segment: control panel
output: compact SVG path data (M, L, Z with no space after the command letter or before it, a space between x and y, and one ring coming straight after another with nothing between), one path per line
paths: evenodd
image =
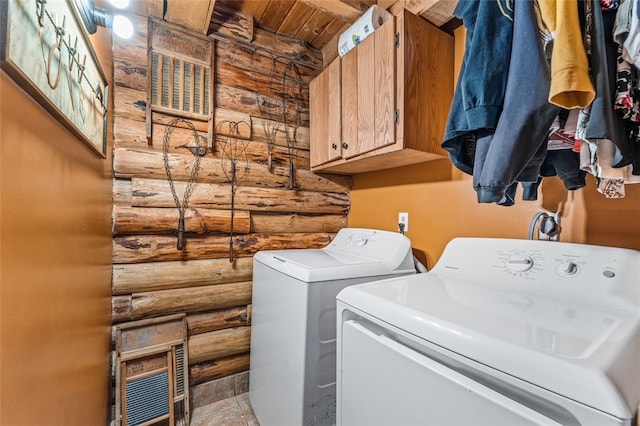
M449 243L432 272L473 283L541 293L547 292L562 296L583 300L587 299L603 303L620 303L624 306L634 306L640 310L640 251L618 248L548 241L481 238L456 238Z
M388 262L395 265L402 263L404 258L409 256L412 262L411 242L407 237L399 233L381 230L358 228L344 228L338 233L334 239L324 250L331 252L362 257L372 260L377 260L384 263Z

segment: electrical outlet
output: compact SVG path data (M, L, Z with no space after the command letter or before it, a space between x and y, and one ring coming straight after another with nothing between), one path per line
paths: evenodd
M399 230L404 233L408 231L409 221L409 213L407 212L400 212L398 215L398 222Z

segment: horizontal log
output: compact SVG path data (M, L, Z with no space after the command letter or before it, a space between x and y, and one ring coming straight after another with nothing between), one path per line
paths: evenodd
M176 208L143 208L115 205L113 209L112 231L114 235L133 234L152 234L173 233L177 232L179 213ZM231 226L231 210L196 209L190 208L185 210L185 233L202 234L212 232L230 232ZM234 212L233 225L234 233L245 234L250 231L250 212L238 210Z
M179 261L171 262L148 263L124 265L113 265L112 291L114 295L169 289L181 288L247 281L252 279L252 258L238 258L232 264L226 259L214 259L194 260L186 262Z
M235 209L252 211L261 211L327 214L346 214L349 209L350 199L348 193L321 192L239 186L235 193ZM168 182L163 180L132 178L132 196L131 205L139 207L174 207L175 203ZM231 184L198 183L193 186L189 202L189 206L196 208L200 207L218 209L231 209ZM186 186L186 182L174 182L176 192L181 198Z
M146 122L142 120L124 116L114 116L114 148L122 147L141 148L149 147L146 135ZM158 149L161 149L161 143Z
M241 89L234 86L221 84L216 84L215 93L215 105L218 107L236 110L244 112L256 117L262 117L278 121L283 119L282 111L277 108L281 105L281 100L272 98L257 94L250 90ZM299 112L300 116L300 125L304 127L309 127L309 108L305 108ZM296 116L298 112L288 108L286 122L291 123L296 122Z
M247 310L247 306L241 306L214 310L206 312L189 314L187 316L188 334L191 335L199 334L222 329L250 325Z
M125 148L118 148L114 150L113 163L114 175L119 178L147 178L165 180L167 179L163 152L145 149ZM297 169L295 173L295 181L297 188L307 191L344 193L350 190L352 181L351 177L336 175L320 175L304 169ZM267 165L255 164L249 164L249 170L240 182L243 186L267 188L287 188L289 183L289 167L274 166L270 172ZM201 157L196 181L204 183L225 183L229 182L231 166L231 161L205 157ZM188 181L193 170L194 156L190 153L167 153L166 158L174 181ZM167 182L167 189L170 189Z
M282 119L278 121L269 120L264 118L252 117L252 121L253 139L257 141L268 142L272 142L276 145L287 147L291 146L293 148L310 150L310 135L308 127L300 126L296 129L291 125L286 126L281 123ZM286 127L288 134L284 132Z
M302 77L298 77L293 71L289 71L286 81L283 76L275 75L266 76L249 70L238 67L231 63L223 61L217 60L214 74L215 84L229 85L278 100L280 105L284 102L287 108L294 111L298 108L304 108L308 106L309 98L309 93L308 84L303 81Z
M147 107L147 94L146 90L142 90L134 89L118 85L115 85L114 94L114 107L113 109L115 117L127 117L135 120L144 121L146 120Z
M248 304L251 300L252 281L231 283L180 289L166 290L137 293L130 295L116 296L112 298L112 322L118 322L136 320L151 317L176 313L193 313L215 309L226 308Z
M214 9L210 22L207 34L213 34L230 37L237 39L241 39L249 43L252 41L254 30L254 20L252 16L231 10L223 3L218 3Z
M152 144L149 145L146 136L146 122L126 117L114 117L114 148L148 149L162 152L163 148L162 143L167 122L174 117L154 113L154 122L152 126ZM285 141L283 147L276 144L272 147L272 161L274 165L289 166L290 156L296 168L309 169L309 150L301 147L295 148L290 153ZM258 140L248 142L246 153L249 163L268 164L268 147L260 119L253 118L254 125L260 126L260 133L256 136ZM168 152L187 153L185 147L194 145L192 132L177 128L172 131L168 146ZM215 108L215 118L218 122L223 120L234 121L246 121L252 124L252 117L242 112L231 111L227 109ZM193 124L199 132L200 137L208 138L207 129L208 123L193 120ZM222 154L219 149L214 152L209 152L206 157L221 158ZM208 141L204 143L209 149L213 149Z
M275 55L271 52L265 49L242 43L235 43L229 40L219 39L215 46L216 50L216 60L228 63L239 68L249 70L253 73L265 76L277 76L281 79L285 72L290 75L292 71L291 66L292 61L279 55ZM307 84L319 74L318 70L307 66L302 63L296 63L294 62L303 81Z
M146 67L147 59L147 44L148 40L147 36L148 20L146 15L142 16L137 14L132 13L126 15L133 23L135 30L133 36L128 39L124 39L117 37L112 38L113 48L113 55L114 61L118 59L125 59L133 62L137 60L143 62ZM146 2L131 2L134 3L148 3Z
M266 233L271 232L275 233L288 232L323 232L336 233L341 229L347 226L347 215L312 215L290 214L280 214L256 212L251 215L251 232L260 233Z
M322 55L320 51L311 47L305 42L284 36L275 34L257 27L253 28L253 34L251 35L237 28L233 29L229 31L225 29L225 20L230 20L234 24L247 16L229 11L222 14L217 4L216 6L209 29L209 36L218 40L229 40L235 43L243 43L253 47L262 49L268 52L274 56L282 56L294 62L322 72ZM248 26L248 22L244 26ZM252 37L250 41L248 37Z
M114 205L131 205L132 199L132 187L130 179L113 179L113 201Z
M216 379L247 371L249 370L250 362L250 355L248 352L238 355L234 355L227 357L196 364L190 367L190 385L195 385L207 382Z
M137 235L133 236L118 236L113 239L113 264L159 262L181 260L214 259L229 258L230 242L229 236L214 235L201 237L186 237L183 250L178 250L176 246L177 239L171 236L151 235ZM334 235L327 233L288 233L284 234L252 234L233 236L233 249L234 257L249 257L261 250L301 249L306 248L320 248L326 246L331 240Z
M147 62L146 57L142 60L136 60L132 61L128 59L118 59L114 58L113 64L114 70L114 84L120 86L137 90L146 91L147 89Z
M245 353L249 352L250 342L250 327L238 327L236 328L226 329L190 336L188 340L189 364L196 364L202 362Z

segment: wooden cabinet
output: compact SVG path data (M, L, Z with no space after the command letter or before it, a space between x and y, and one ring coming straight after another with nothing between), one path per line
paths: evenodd
M334 60L310 85L311 170L337 173L357 173L406 165L445 157L446 153L440 148L453 93L453 37L424 20L405 10L388 21L345 56Z

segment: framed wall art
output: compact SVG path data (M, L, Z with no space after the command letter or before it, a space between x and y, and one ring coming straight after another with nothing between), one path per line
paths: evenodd
M101 157L106 158L108 85L73 0L0 0L0 27L4 29L0 35L0 67L53 116Z

